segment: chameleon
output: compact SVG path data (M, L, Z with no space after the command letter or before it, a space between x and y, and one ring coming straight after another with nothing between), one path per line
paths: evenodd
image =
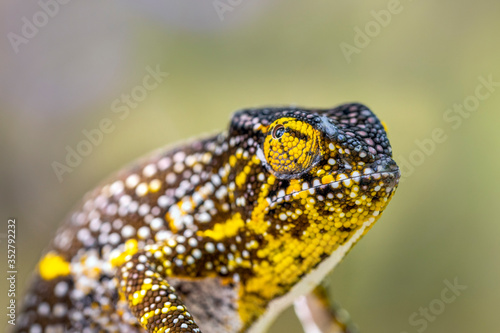
M375 223L395 193L400 177L384 125L369 108L356 102L327 109L307 109L294 106L250 108L235 112L226 131L171 148L162 148L124 168L87 194L67 217L39 262L25 299L15 332L148 332L152 333L205 332L264 332L276 316L301 295L312 294L313 289L341 260L352 247Z

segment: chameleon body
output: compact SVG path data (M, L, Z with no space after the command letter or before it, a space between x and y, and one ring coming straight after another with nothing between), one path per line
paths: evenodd
M295 107L248 109L235 113L226 132L172 149L160 150L125 169L88 194L59 230L50 248L40 261L32 286L25 299L23 313L15 329L19 332L262 332L277 314L297 297L312 290L377 220L394 193L400 175L383 125L367 107L359 104L347 104L331 109L303 109Z

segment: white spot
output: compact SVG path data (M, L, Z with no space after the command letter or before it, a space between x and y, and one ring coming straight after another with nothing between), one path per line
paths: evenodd
M91 234L89 230L85 228L81 229L80 229L77 234L77 238L80 242L84 243L88 240L93 238L92 237Z
M66 282L62 281L58 283L57 284L54 288L54 294L58 297L64 297L66 294L68 290L68 285Z
M65 304L61 303L58 303L54 305L53 310L53 314L57 317L62 317L66 314L67 310L67 306Z
M348 187L351 186L352 182L351 183L351 179L347 179L343 181L344 186Z
M143 175L146 177L152 177L157 171L157 169L155 165L153 164L148 164L148 165L144 167L143 171Z
M120 206L128 206L129 204L132 200L132 198L128 195L124 195L120 197L119 202Z
M185 157L186 159L186 154L182 151L178 151L178 152L174 154L173 158L174 162L180 162L184 161Z
M208 210L212 209L213 207L214 209L214 204L212 200L206 200L204 203L205 208Z
M37 308L38 313L42 316L47 316L50 312L50 307L48 303L44 302L38 305L38 310Z
M166 170L169 166L170 168L171 163L172 163L170 158L166 157L164 157L158 161L158 166L160 170Z
M197 259L200 259L202 257L202 253L201 250L197 249L194 249L192 252L193 257Z
M166 180L168 184L172 184L175 183L176 179L176 175L173 173L171 172L167 174L166 179Z
M114 245L118 244L120 240L120 235L119 237L118 233L114 232L115 233L110 234L108 238L109 243Z
M128 176L126 180L126 186L129 188L134 188L139 183L140 179L138 175L137 174L133 174L129 176Z
M101 220L98 218L93 218L89 223L89 229L94 232L97 232L99 229L101 225Z
M131 213L135 213L137 210L139 205L137 201L132 201L128 206L128 212Z
M202 158L202 162L206 165L211 162L212 158L212 155L209 153L207 152L203 154Z
M164 230L160 230L162 231L157 232L155 236L155 240L159 242L160 241L164 241L172 237L172 233L170 231Z
M176 250L178 254L182 254L184 253L186 249L185 246L184 246L180 244L176 246Z
M110 203L112 204L107 205L106 210L106 214L111 216L116 215L116 214L118 210L118 206L114 203Z
M201 164L195 164L193 168L193 172L198 174L202 172L203 168Z
M84 213L80 213L76 216L75 221L77 224L78 225L83 225L86 221L86 215Z
M217 187L221 185L221 181L220 177L216 174L214 174L211 176L211 180L213 184Z
M159 197L157 202L160 207L165 208L169 205L172 204L172 200L168 197L164 195L163 195Z
M191 183L195 185L199 183L200 181L200 176L196 174L194 174L190 179Z
M180 163L175 163L173 168L174 172L179 173L181 173L184 169L184 164L179 162Z
M108 222L104 222L106 223L102 223L100 228L100 232L103 233L108 234L112 229L111 224Z
M38 323L37 325L36 323L31 325L29 333L42 333L42 328Z
M120 230L123 225L123 223L121 219L115 219L112 224L112 225L115 230Z
M148 192L148 185L145 183L141 183L137 186L136 190L136 194L139 196L143 196L147 194Z
M170 256L172 253L172 249L170 247L166 246L165 245L162 249L163 253L164 253L168 256ZM169 267L170 265L170 261L168 261L165 263L163 264L168 264Z
M139 215L144 216L149 213L150 209L150 206L147 204L145 203L141 205L138 210Z
M227 188L225 186L221 186L216 192L215 194L216 198L220 200L224 199L227 194Z
M193 208L193 206L190 200L185 200L181 205L181 209L188 213L192 212Z
M150 229L148 227L144 226L140 228L139 227L137 234L139 238L143 239L147 239L150 235Z
M341 173L341 175L340 173L337 177L337 181L343 180L348 178L346 174Z
M169 239L167 243L168 246L173 248L174 247L178 244L177 243L175 239Z
M100 234L99 234L98 238L98 242L101 244L107 244L108 242L108 234L102 233Z
M209 242L208 242L205 244L205 248L208 253L213 253L215 251L215 247L213 243Z
M210 222L211 220L211 215L205 212L200 214L199 214L197 219L201 222L203 223Z
M111 194L116 195L122 193L124 189L124 185L122 181L115 181L110 187Z
M186 157L185 162L188 167L192 167L195 164L196 160L195 156L194 155L190 155Z
M197 247L198 243L198 241L194 238L189 238L188 243L190 246L194 248Z
M152 217L157 216L161 213L161 210L158 206L154 206L151 210L151 214L154 216Z
M157 230L161 228L163 225L163 219L161 218L155 218L151 221L150 225L153 230Z
M123 238L128 238L132 237L135 233L135 229L130 225L127 225L123 227L121 231L121 234Z

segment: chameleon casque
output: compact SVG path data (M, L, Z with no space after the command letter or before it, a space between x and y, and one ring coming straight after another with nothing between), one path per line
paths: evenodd
M236 112L226 132L170 149L160 150L123 170L88 194L59 229L51 246L41 259L24 303L22 314L16 326L16 332L264 332L274 317L299 296L310 292L373 225L394 194L400 175L383 125L368 108L360 104L346 104L332 109L305 109L294 107L247 109Z

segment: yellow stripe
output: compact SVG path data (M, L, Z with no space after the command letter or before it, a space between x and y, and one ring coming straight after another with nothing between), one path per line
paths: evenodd
M209 237L217 241L227 238L233 237L238 234L238 232L245 224L241 217L241 213L237 213L226 221L222 223L218 223L214 225L213 229L210 229L197 232L197 235L203 237Z

